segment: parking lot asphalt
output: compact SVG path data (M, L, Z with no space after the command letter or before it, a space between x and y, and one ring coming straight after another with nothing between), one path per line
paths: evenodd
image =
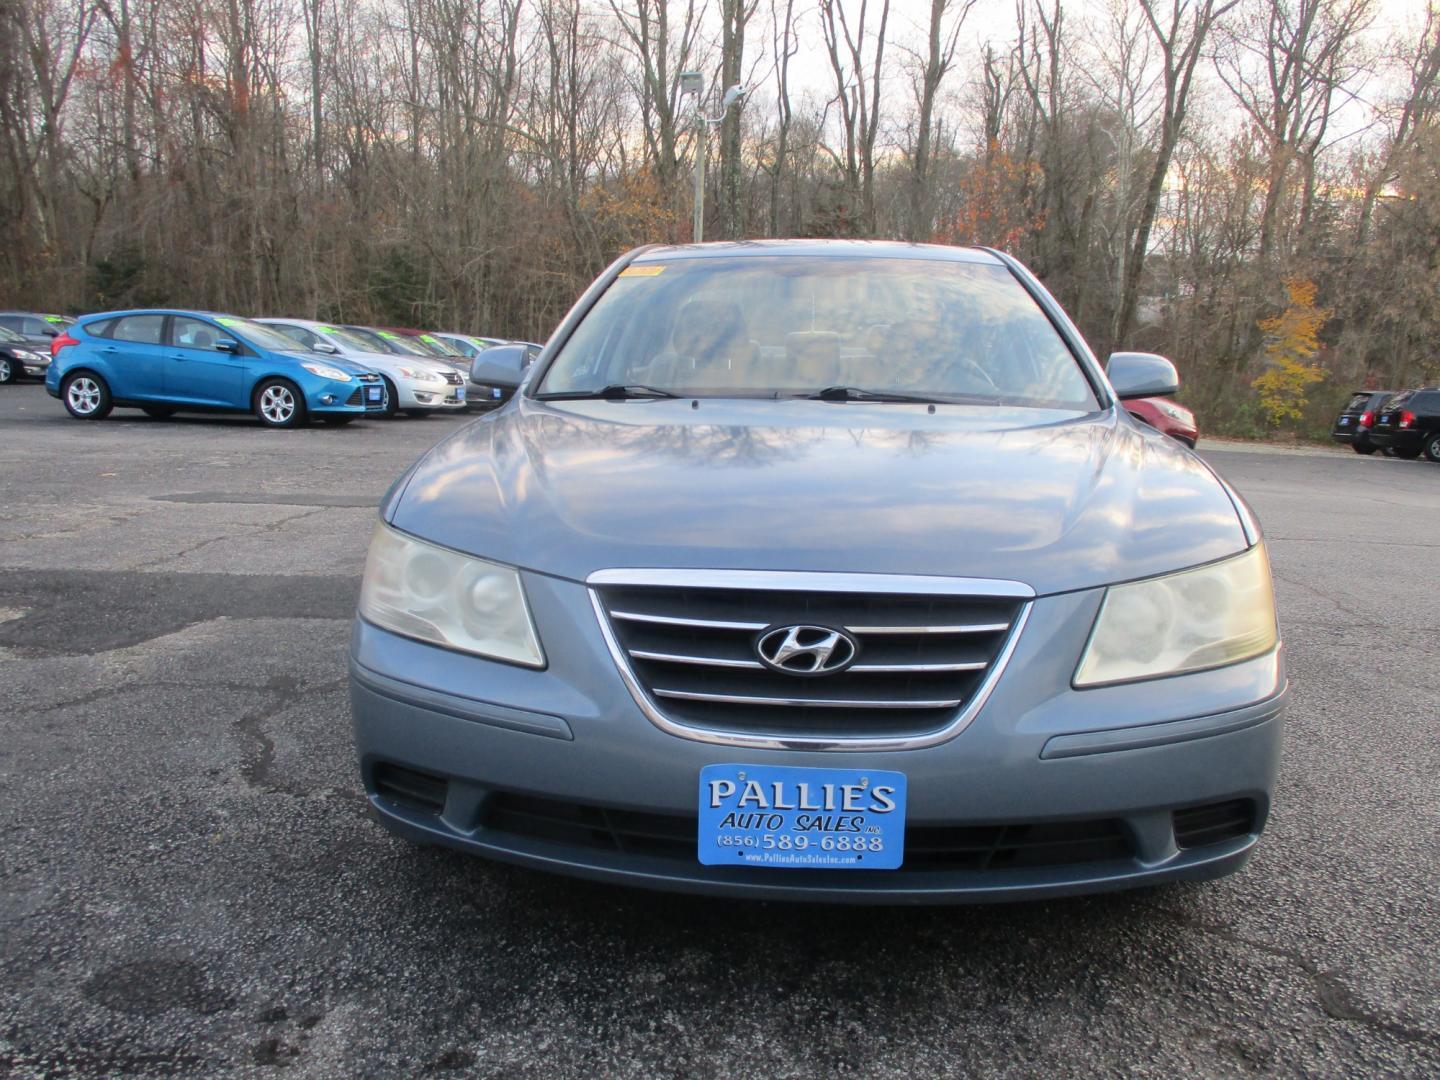
M376 501L401 469L462 420L434 418L275 433L245 419L151 419L123 409L102 424L75 423L37 385L0 387L0 1073L7 1076L266 1075L279 1066L303 1076L753 1076L1440 1075L1440 466L1335 452L1265 454L1234 444L1201 450L1254 504L1268 532L1293 683L1282 775L1270 827L1246 870L1218 882L1045 903L908 910L756 904L652 894L558 878L401 843L365 817L349 729L343 652Z

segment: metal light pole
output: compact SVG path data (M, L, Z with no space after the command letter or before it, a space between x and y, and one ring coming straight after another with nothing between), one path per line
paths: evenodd
M697 141L693 176L694 190L692 227L693 243L703 243L705 177L706 161L708 154L708 136L711 126L720 126L731 106L740 101L747 93L747 88L737 84L727 90L722 101L720 113L714 117L705 116L703 110L704 78L702 72L682 72L679 76L681 96L695 95L695 116L697 123Z
M694 187L692 236L694 243L703 243L705 174L708 152L708 138L709 124L704 116L697 112L698 124L697 146L693 174Z

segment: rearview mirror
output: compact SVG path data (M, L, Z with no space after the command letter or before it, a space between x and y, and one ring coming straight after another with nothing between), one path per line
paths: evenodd
M481 351L471 363L469 379L473 383L485 386L499 386L512 389L519 386L525 366L525 347L520 345L500 345Z
M1179 376L1174 364L1159 354L1136 352L1117 352L1111 354L1106 366L1106 373L1117 397L1123 400L1137 398L1175 394L1179 388Z
M237 340L228 338L222 338L215 341L214 348L217 350L232 353L236 353L240 352L241 346Z

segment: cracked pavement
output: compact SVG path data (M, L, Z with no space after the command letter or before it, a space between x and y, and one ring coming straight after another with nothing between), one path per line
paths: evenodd
M0 1075L132 1075L378 1077L419 1076L1237 1076L1255 1074L1409 1077L1440 1074L1440 633L1440 466L1319 450L1278 454L1231 444L1201 450L1254 503L1269 535L1293 684L1282 775L1270 828L1246 870L1216 883L1015 906L905 910L750 904L626 891L409 847L365 819L350 739L342 656L375 501L404 466L461 420L367 422L338 430L266 432L250 421L198 418L157 421L123 410L101 425L72 422L36 385L0 387L0 979Z

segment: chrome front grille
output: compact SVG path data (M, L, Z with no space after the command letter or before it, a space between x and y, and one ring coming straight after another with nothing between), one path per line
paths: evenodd
M446 371L441 373L447 382L453 386L463 385L464 381L463 377L456 371Z
M751 746L853 749L930 745L955 736L977 712L1018 637L1032 591L1015 582L868 575L635 570L599 572L590 579L595 606L610 648L633 696L651 720L672 733L709 741ZM858 646L853 661L839 672L811 676L779 671L761 661L758 645L770 630L794 625L843 630Z

